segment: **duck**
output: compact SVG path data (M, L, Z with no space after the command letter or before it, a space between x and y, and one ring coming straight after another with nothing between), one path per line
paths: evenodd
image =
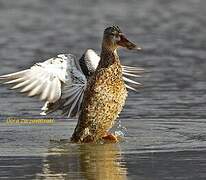
M113 135L108 133L122 109L127 95L127 90L137 91L138 87L142 85L131 78L140 77L145 70L142 68L131 66L121 65L117 52L118 48L123 47L130 50L141 50L141 48L128 40L118 26L112 26L105 29L102 44L102 50L100 56L92 49L87 49L78 60L73 54L60 54L43 62L36 63L31 67L25 70L20 71L3 75L0 76L0 81L5 85L9 85L10 89L18 90L20 92L30 97L39 97L40 101L44 102L40 115L46 115L60 110L62 114L71 118L75 117L79 119L71 139L72 142L86 143L89 142L97 142L103 139L113 141L117 141L117 138Z
M123 77L122 68L119 57L117 53L117 48L123 47L129 50L141 50L141 48L130 41L126 37L122 32L118 26L112 26L105 29L103 34L102 47L100 56L100 60L96 69L92 76L89 78L83 99L82 105L82 109L79 116L77 125L72 136L71 141L77 143L98 142L102 140L107 140L116 142L118 141L117 137L113 134L109 133L109 131L113 126L125 103L127 95L127 91L125 83Z

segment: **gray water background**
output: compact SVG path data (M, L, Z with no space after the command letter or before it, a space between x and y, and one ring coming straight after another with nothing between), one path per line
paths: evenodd
M124 50L119 51L122 64L137 66L145 68L145 75L138 80L145 86L138 93L130 92L124 109L120 116L121 126L115 130L125 133L124 141L116 145L107 144L103 145L77 145L64 142L49 141L53 139L68 139L71 135L76 124L76 120L63 117L58 114L47 116L55 119L55 123L51 124L29 125L10 125L5 122L8 117L40 118L39 114L42 104L37 99L27 98L20 94L8 90L2 85L0 89L0 179L6 178L11 179L136 179L140 180L183 179L206 179L205 167L206 163L206 115L205 111L206 95L206 37L206 1L202 0L128 0L101 0L89 0L85 1L75 0L61 0L57 1L41 0L0 0L0 74L13 72L28 68L36 62L40 62L61 53L73 53L79 58L86 48L92 48L100 52L102 35L104 28L112 24L119 25L128 38L142 46L144 50L138 53L134 53Z

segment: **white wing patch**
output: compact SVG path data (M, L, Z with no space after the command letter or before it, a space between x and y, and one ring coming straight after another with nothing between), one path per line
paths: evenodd
M9 89L17 89L23 93L27 93L27 96L39 96L40 100L47 102L42 109L44 111L40 114L46 114L47 111L53 111L52 106L57 104L61 106L56 106L56 110L59 109L64 109L64 107L67 107L69 117L76 107L79 111L81 102L75 98L83 99L82 98L86 84L86 78L82 72L80 67L73 55L69 54L61 54L56 57L45 61L41 63L37 63L29 69L5 75L0 76L0 80L4 82L4 84L11 85L13 86ZM73 96L65 90L67 89L74 92ZM72 107L68 107L71 103Z
M85 60L87 63L89 67L90 65L92 69L96 69L98 65L100 60L100 56L98 56L98 55L95 51L91 49L87 49L85 53Z
M23 93L27 93L28 96L39 96L41 101L46 101L54 103L55 102L60 98L61 94L61 84L65 82L67 73L66 71L67 65L67 61L60 55L59 54L56 58L52 58L42 63L37 63L29 69L18 72L5 75L1 76L0 77L1 80L5 81L4 84L9 84L14 85L10 88L13 89L20 89L19 91Z

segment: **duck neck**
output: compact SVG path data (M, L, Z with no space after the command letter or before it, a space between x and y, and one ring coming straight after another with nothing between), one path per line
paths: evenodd
M102 49L100 57L100 61L98 67L98 69L105 68L109 67L110 66L116 62L119 62L119 57L118 57L116 49L112 50L113 49L103 46L102 45Z

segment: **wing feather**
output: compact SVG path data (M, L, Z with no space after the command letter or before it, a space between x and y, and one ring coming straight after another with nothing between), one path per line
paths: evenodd
M5 84L12 85L10 89L20 89L19 91L24 93L27 92L27 95L31 97L32 96L40 96L40 100L45 101L52 103L56 102L61 96L62 86L65 82L66 83L72 84L71 79L72 71L74 68L72 67L76 61L73 55L67 54L68 55L61 54L54 58L52 58L43 62L39 63L37 63L30 68L25 70L13 73L0 76L0 80ZM77 76L83 76L81 73Z
M21 77L23 78L19 78L2 83L4 84L10 84L23 82L25 79L26 78Z
M125 77L123 77L123 80L130 83L138 85L141 85L141 83L135 81Z
M0 76L0 79L16 79L21 77L28 72L28 70L25 70L21 71L14 73L4 75Z
M71 105L70 112L69 110L68 116L72 116L71 115L77 106L78 109L78 102L82 94L81 91L82 93L82 89L81 89L76 97L76 98L72 104ZM76 115L77 112L78 111L74 112Z
M39 81L35 79L30 81L31 83L24 87L20 92L26 92L31 90L37 86Z
M28 79L24 81L15 85L12 87L10 88L13 89L17 89L25 86L29 84L30 83L30 79Z
M79 93L80 88L78 88L67 96L69 96L69 98L67 98L67 100L64 105L65 106L70 105L72 103Z

